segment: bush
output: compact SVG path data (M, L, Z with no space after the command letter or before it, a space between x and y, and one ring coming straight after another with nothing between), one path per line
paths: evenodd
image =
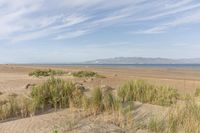
M139 101L145 103L157 104L158 105L167 106L175 103L178 97L178 94L176 90L172 88L166 87L159 87L152 85L151 85L146 82L142 80L136 80L134 81L130 81L125 84L117 90L117 93L119 97L120 97L122 102L129 101Z
M106 78L103 76L98 74L98 73L90 71L77 71L79 72L74 72L71 74L75 77L93 77L102 78Z
M76 85L71 82L65 82L64 80L60 79L56 79L52 77L43 84L35 87L33 87L31 94L33 101L38 109L44 109L53 107L54 109L61 108L69 107L69 103L72 102L73 102L74 105L80 104L80 100L82 95L83 95L81 91L74 86Z
M64 74L65 74L65 72L61 70L54 70L51 69L47 70L36 70L30 73L29 72L29 76L34 76L39 77L43 76L44 77L57 75L60 76Z

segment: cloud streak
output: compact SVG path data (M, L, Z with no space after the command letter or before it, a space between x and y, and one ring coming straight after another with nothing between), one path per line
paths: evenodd
M98 31L98 29L109 28L113 26L119 26L128 24L130 27L130 31L126 31L129 32L143 34L147 34L164 33L173 28L187 24L200 23L200 10L197 9L200 7L200 2L193 0L157 0L153 1L145 0L125 0L111 1L109 2L105 0L72 0L74 1L66 0L60 0L59 2L44 0L0 0L0 30L0 40L8 40L15 43L17 42L24 41L43 39L47 39L60 40L74 38L90 34L90 33ZM147 25L145 28L145 25L142 29L137 28L143 26L139 24L141 23Z

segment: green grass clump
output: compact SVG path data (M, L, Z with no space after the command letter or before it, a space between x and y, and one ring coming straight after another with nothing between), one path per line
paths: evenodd
M65 74L65 72L61 70L54 70L51 69L47 70L36 70L30 73L29 72L29 76L42 77L53 76L57 75L60 76L64 74Z
M130 81L128 82L118 89L117 93L120 98L121 98L122 102L129 101L139 101L145 103L158 104L156 105L168 106L175 103L178 98L178 94L176 90L172 88L168 87L160 87L149 84L143 80L136 80L134 81Z
M102 78L106 78L103 76L98 74L98 73L91 71L77 71L79 72L74 72L71 74L75 77L93 77Z
M101 90L99 89L101 88L95 88L92 93L92 101L91 99L92 103L93 104L91 104L94 111L95 112L99 112L103 110L103 94Z
M89 108L93 110L93 113L98 114L96 113L107 112L117 112L119 111L121 106L122 106L122 104L118 98L118 97L114 95L111 92L105 93L104 94L100 88L95 88L92 92L92 96L90 100L88 101L90 101L89 106Z
M82 95L83 95L81 91L74 86L76 85L71 82L65 81L61 79L57 79L52 77L43 84L35 87L33 87L31 94L33 101L38 109L42 109L42 110L50 108L52 108L52 107L56 109L59 108L64 108L69 107L70 102L72 102L74 106L79 106L77 105L81 103L80 102Z

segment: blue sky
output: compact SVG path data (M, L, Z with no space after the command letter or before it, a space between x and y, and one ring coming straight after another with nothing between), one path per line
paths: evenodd
M121 56L126 57L134 56L147 57L184 58L199 58L200 44L200 0L109 0L23 0L0 0L0 63L63 63L78 62L102 58L119 57Z

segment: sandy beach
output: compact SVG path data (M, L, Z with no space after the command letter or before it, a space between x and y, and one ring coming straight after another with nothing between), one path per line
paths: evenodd
M30 91L26 89L27 84L40 84L49 78L47 77L42 77L38 78L29 76L28 73L38 69L48 69L63 70L67 72L72 72L82 70L86 70L98 72L100 74L105 76L107 78L77 78L69 76L57 76L67 81L78 82L84 84L87 88L92 89L99 86L106 85L116 89L123 84L129 80L139 79L143 79L152 84L167 86L177 89L180 94L193 94L196 88L200 86L200 71L196 70L167 69L139 68L115 68L85 67L70 67L52 66L18 65L0 65L0 91L1 93L0 98L3 99L7 95L11 94L22 95L26 94ZM38 115L31 117L20 119L9 119L0 123L0 132L5 133L14 132L19 133L36 133L34 132L45 133L51 132L55 127L59 129L60 132L81 132L106 132L117 131L121 132L120 128L112 124L104 123L94 123L103 116L99 115L97 120L97 118L92 116L82 119L81 112L74 112L70 109L65 109L54 112L51 111L44 114ZM139 112L133 118L140 120L142 119L147 120L150 114L154 114L162 116L164 114L168 111L168 107L159 106L146 103L146 104L136 102L134 106L136 106L135 112ZM78 127L73 129L69 131L65 130L66 126L73 125L73 122L78 123ZM148 130L138 130L137 133L148 133Z
M173 69L157 68L159 69L153 68L114 68L86 67L72 67L50 66L46 66L16 65L0 65L0 91L3 92L23 93L23 92L27 91L24 89L27 84L33 83L37 84L42 82L48 78L37 78L28 76L28 73L38 69L50 69L63 70L67 72L70 72L82 70L88 70L98 72L98 73L106 76L106 78L104 79L94 79L90 81L83 83L90 87L93 87L103 85L108 85L113 87L116 88L123 84L125 82L129 80L136 79L144 79L154 84L161 85L169 86L174 88L176 89L181 93L193 93L196 88L200 86L200 71L196 70ZM59 76L62 78L66 80L76 80L80 81L84 79L72 78L74 77Z

